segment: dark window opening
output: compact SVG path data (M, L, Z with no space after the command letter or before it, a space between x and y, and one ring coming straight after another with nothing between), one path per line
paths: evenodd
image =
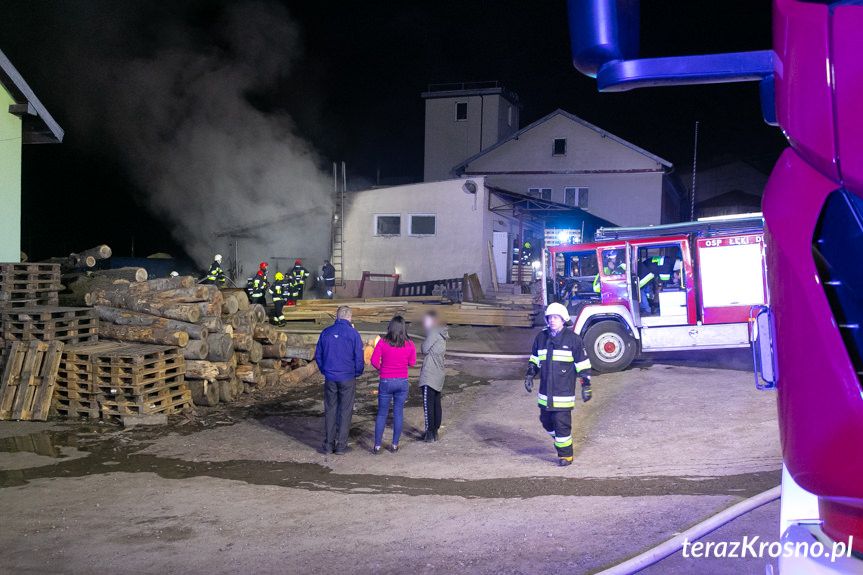
M566 138L555 138L553 141L553 156L561 156L566 155L567 142Z
M456 102L456 111L455 113L456 117L456 121L466 121L468 118L468 102Z

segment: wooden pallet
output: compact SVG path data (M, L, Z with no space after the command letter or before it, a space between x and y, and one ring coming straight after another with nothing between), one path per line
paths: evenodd
M64 342L49 342L31 341L12 343L0 383L0 420L46 420L50 409Z
M97 420L100 416L100 409L97 401L94 397L86 398L72 398L61 396L57 396L56 393L52 401L50 413L56 415L68 418L78 418L83 417Z
M4 310L0 316L2 323L2 337L7 341L23 341L35 339L46 341L56 340L71 344L75 344L98 341L98 332L99 320L94 310L90 308L60 307L53 306L42 306L38 307L23 307Z
M118 380L111 383L96 382L97 392L100 398L109 399L116 397L125 397L136 401L140 398L142 402L146 402L148 398L161 396L170 391L184 385L184 377L181 373L170 377L155 379L140 383L131 383Z
M99 402L101 413L104 418L118 418L124 415L131 415L164 413L169 414L178 413L183 409L192 405L191 394L184 382L182 385L159 397L152 398L147 401L111 400L106 399Z

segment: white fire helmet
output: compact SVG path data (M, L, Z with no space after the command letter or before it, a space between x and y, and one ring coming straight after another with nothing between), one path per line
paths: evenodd
M545 316L556 315L560 316L566 322L570 321L570 316L568 311L565 306L556 302L549 305L546 310Z
M221 263L222 261L222 255L220 254L216 254L214 259L215 259L216 262Z

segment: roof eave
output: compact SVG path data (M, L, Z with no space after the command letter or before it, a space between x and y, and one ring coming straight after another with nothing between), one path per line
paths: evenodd
M63 141L64 131L43 105L21 75L1 50L0 52L0 83L16 103L8 112L19 116L23 123L23 143L27 144L46 143L59 143Z

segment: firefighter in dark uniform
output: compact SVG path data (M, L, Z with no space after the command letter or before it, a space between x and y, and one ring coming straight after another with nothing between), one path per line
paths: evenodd
M205 284L217 285L221 289L225 287L226 277L221 265L222 261L222 254L215 254L214 261L211 265L205 278L202 283Z
M248 287L251 304L259 304L266 307L266 294L268 289L267 270L268 266L267 262L262 262L258 271L255 276L251 279Z
M329 260L324 260L321 278L325 284L327 299L333 299L336 275L336 270Z
M586 403L592 396L590 377L591 365L581 338L567 324L570 320L569 313L561 303L551 303L546 310L547 327L536 336L524 383L526 391L532 392L536 374L540 376L538 399L540 411L540 420L544 428L553 439L557 451L559 467L572 464L573 454L571 429L572 425L572 414L576 401L576 380L581 379L581 398Z
M303 297L306 280L310 275L309 271L302 266L302 262L298 259L290 273L296 282L298 287L297 299L302 299Z
M288 296L289 288L282 272L275 273L273 285L269 289L274 308L274 311L272 323L275 325L282 325L285 321L283 313L283 308L286 302Z

